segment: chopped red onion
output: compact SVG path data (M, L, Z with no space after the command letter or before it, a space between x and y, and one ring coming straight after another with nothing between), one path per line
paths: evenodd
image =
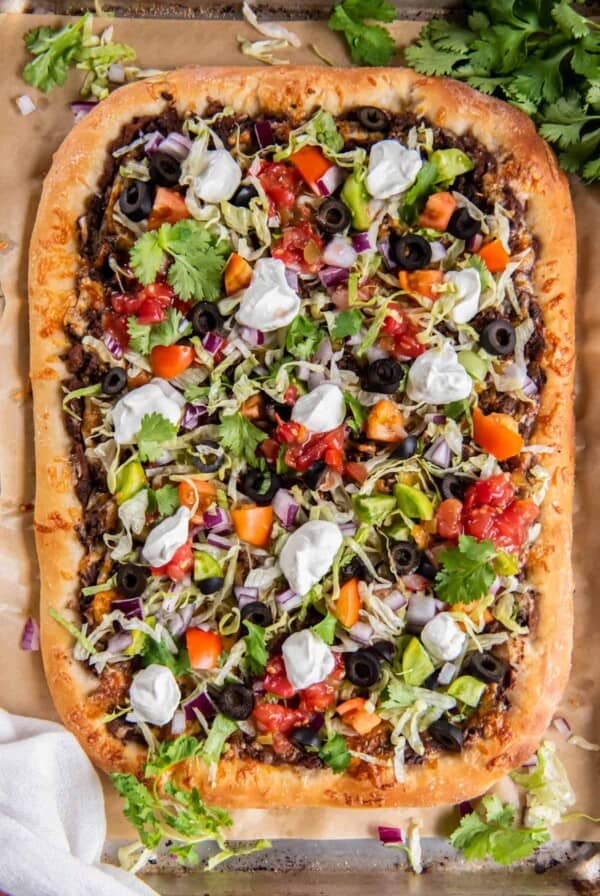
M378 834L379 838L382 843L404 843L404 838L402 830L399 828L387 826L378 826Z
M180 424L180 428L185 431L190 431L196 428L199 424L200 420L206 413L207 409L205 405L199 404L198 405L187 403L184 409L184 413Z
M417 573L413 573L402 576L402 582L409 591L416 592L425 590L429 587L430 581L423 576Z
M30 616L26 622L22 634L20 644L20 649L27 651L38 651L40 644L40 636L38 622Z
M308 724L309 728L314 731L319 731L322 727L325 721L325 715L322 713L317 713L313 718Z
M300 506L294 499L289 491L282 489L278 489L273 498L273 510L285 528L289 528L293 525Z
M231 548L232 544L231 540L224 537L212 531L207 537L207 544L220 549L224 550L228 550Z
M437 438L423 455L429 462L442 469L447 469L451 464L451 449L447 442L444 438Z
M391 250L389 240L383 240L378 243L377 248L383 260L385 266L388 271L395 271L398 267L398 263L391 253Z
M434 601L437 613L438 612L440 612L444 610L446 606L445 602L435 597Z
M218 334L211 331L206 334L202 342L203 348L210 354L214 356L221 350L226 343L226 340Z
M188 627L192 618L194 612L194 608L190 603L181 609L179 613L184 623L186 628Z
M145 144L145 150L146 154L150 156L157 151L158 147L160 146L164 139L163 135L158 131L157 131L148 136L150 137Z
M391 610L396 611L403 607L407 603L406 599L402 593L398 590L393 590L388 596L383 599L383 603L391 609Z
M567 737L571 732L571 727L567 721L564 717L555 717L552 722L554 728Z
M37 108L32 98L28 94L24 94L17 97L15 102L20 112L24 117L34 112ZM76 117L76 121L78 120Z
M496 577L489 589L489 593L493 595L497 594L501 586L501 582L500 577L496 576Z
M461 818L469 814L473 811L473 806L471 802L467 800L460 803L458 807L460 816Z
M356 261L357 257L357 253L350 242L342 236L335 236L330 241L325 248L323 255L323 259L326 264L335 267L348 269L352 267Z
M181 734L185 731L186 723L186 718L184 710L177 710L174 715L171 724L171 733L175 735Z
M325 267L320 270L318 274L319 279L324 287L328 289L347 283L349 277L348 270L342 267Z
M208 721L216 715L216 709L215 705L207 693L202 692L189 699L182 704L182 711L183 709L186 721L196 721L195 709L199 710L205 717Z
M135 598L125 598L117 600L113 600L111 604L111 609L120 611L128 618L137 618L144 619L143 604L141 597L137 597Z
M120 632L109 639L107 646L108 651L113 654L121 653L133 643L133 637L131 633L126 631L127 632Z
M437 683L443 686L449 685L455 677L457 671L457 667L454 663L446 662L440 670L438 674Z
M164 153L179 161L183 161L189 154L192 144L192 140L177 132L172 132L161 142L157 148L160 152Z
M522 388L522 392L528 397L533 397L537 396L539 390L537 386L530 376L526 376Z
M104 332L102 336L102 340L110 353L116 358L120 359L124 353L121 345L114 335L108 332Z
M256 601L259 596L259 590L257 587L243 586L234 586L234 593L240 607L242 608L249 603Z
M357 530L357 524L351 521L350 522L344 523L339 525L339 528L342 534L351 536L355 534Z
M125 82L125 71L124 66L119 63L112 63L108 69L108 79L111 83L122 84Z
M322 176L315 181L316 191L319 196L329 196L342 184L345 178L344 172L339 166L332 164Z
M314 363L325 365L329 363L333 356L333 350L331 342L329 339L324 339L320 344L314 356Z
M363 232L352 235L352 244L355 250L359 254L372 248L370 236L368 232Z
M302 604L302 597L290 589L276 595L275 599L279 606L286 610L291 610Z
M434 598L426 595L415 594L409 599L406 620L407 624L416 627L422 627L436 615L436 606Z
M264 333L260 330L244 326L240 326L240 337L247 343L252 346L260 346L264 344Z
M297 292L299 286L299 281L298 272L289 268L285 268L285 278L290 288Z
M232 522L228 511L218 506L211 510L205 511L203 515L203 522L205 527L212 530L217 534L223 534L232 530Z
M441 260L445 258L448 252L442 242L436 241L430 242L431 256L431 262L436 262Z
M255 122L254 127L256 137L259 148L263 149L274 144L274 138L273 129L271 123L263 120Z
M97 102L89 101L79 101L70 103L70 108L76 123L86 116L97 104Z
M436 413L429 413L424 415L425 422L430 423L432 422L436 424L444 424L446 421L446 417L444 414Z
M469 252L477 252L481 246L483 242L483 238L480 232L468 239L466 247Z
M367 623L358 621L349 629L349 633L352 639L360 643L367 644L369 643L373 635L373 628Z

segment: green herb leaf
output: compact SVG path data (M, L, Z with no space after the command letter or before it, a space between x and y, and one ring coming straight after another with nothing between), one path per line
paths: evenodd
M177 677L189 672L190 668L189 656L186 648L181 647L177 654L172 654L165 644L147 635L141 653L145 667L154 664L163 665L169 668L175 677Z
M256 449L267 437L266 433L256 427L245 417L239 411L222 417L219 429L219 440L222 446L230 451L235 457L252 465L257 465Z
M137 239L130 252L130 265L138 280L145 286L154 283L163 261L164 254L159 235L159 231L155 230L145 233Z
M262 627L247 620L243 620L243 624L246 628L248 633L245 638L246 650L245 663L249 673L253 675L258 675L263 672L268 660L268 653L265 643L265 629Z
M495 556L494 544L489 540L479 541L471 536L461 535L457 547L444 550L439 557L443 567L436 575L435 584L437 596L448 604L469 603L485 595L494 581L495 574L492 562Z
M334 7L328 23L331 30L343 32L349 45L352 61L356 63L377 66L388 65L395 51L395 42L390 33L380 25L366 25L364 19L378 19L382 21L392 21L395 16L395 8L382 0L345 0ZM389 11L390 6L394 15Z
M335 340L356 335L360 330L362 325L363 319L362 313L357 309L350 309L339 312L335 317L333 325L330 330L331 338Z
M192 332L191 324L186 321L184 325L184 314L171 306L167 312L167 316L164 321L154 324L140 324L135 316L128 317L127 327L130 338L130 346L133 350L145 355L149 355L153 348L160 345L169 346L175 343Z
M27 49L35 58L24 67L23 78L28 84L48 93L53 87L65 85L69 69L81 47L83 25L91 18L88 14L73 24L58 28L48 26L32 29L25 34L24 39Z
M154 412L143 417L137 437L139 456L141 461L157 461L163 453L165 444L171 441L177 435L177 426L158 413Z
M288 352L296 358L303 360L309 360L314 354L322 341L324 337L324 333L312 319L301 315L297 315L288 328L286 335L286 348Z
M347 391L343 393L346 406L350 411L352 416L352 420L346 421L354 433L358 434L362 429L364 423L368 416L368 409L364 407L356 397Z
M327 614L317 625L313 626L312 631L317 635L328 645L334 644L335 633L337 620L329 611Z
M403 222L409 225L415 224L419 214L425 204L426 199L433 190L439 175L438 167L434 164L430 162L424 162L418 173L415 181L408 191L406 192L400 212L400 215Z
M160 741L157 751L149 755L144 767L144 773L146 777L153 777L162 773L176 764L199 754L202 748L201 742L191 735L182 735L173 740Z
M510 804L503 804L497 795L483 797L482 801L485 817L475 811L463 817L458 827L451 835L450 842L455 848L460 849L467 860L480 860L489 856L500 864L507 865L530 854L540 845L550 839L548 831L543 828L513 828L516 807Z
M323 762L331 768L334 773L339 774L346 770L350 763L351 757L344 736L338 733L329 732L327 740L319 751L319 756Z
M219 712L215 717L212 724L201 752L202 757L209 766L217 763L222 754L227 740L238 727L236 722L228 718Z
M156 502L156 506L159 514L163 517L170 516L180 507L179 494L178 487L169 483L156 490L150 490Z

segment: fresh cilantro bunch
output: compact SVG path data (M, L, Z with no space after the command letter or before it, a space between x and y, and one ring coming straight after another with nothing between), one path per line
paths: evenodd
M351 756L348 749L345 737L341 734L330 731L326 741L319 751L319 756L323 762L331 768L333 772L337 774L341 773L347 769L351 761Z
M471 536L461 535L456 548L448 548L440 553L441 568L436 575L435 584L437 597L449 604L469 603L482 597L487 593L495 578L496 573L492 562L496 553L493 543L487 540L479 541Z
M165 444L173 440L177 434L178 427L158 412L154 412L143 417L137 437L138 448L140 460L153 462L159 459L163 453Z
M422 31L417 42L404 50L406 62L420 72L433 75L447 75L466 82L480 91L502 97L529 114L538 126L541 135L557 148L560 163L565 170L578 173L588 182L600 179L600 25L582 16L573 9L569 0L466 0L467 20L461 24L435 18Z
M223 448L228 449L235 457L252 465L257 465L256 450L259 444L267 438L267 434L255 426L240 411L222 417L219 429L219 441Z
M520 828L514 826L516 807L511 804L503 804L497 795L489 795L482 799L483 813L474 811L463 817L458 828L451 834L450 841L455 848L462 850L466 860L480 860L489 856L500 864L506 865L530 855L537 847L551 839L546 828Z
M192 219L185 219L173 224L165 223L157 230L145 232L131 248L130 263L136 277L144 286L153 283L163 263L165 254L172 260L168 272L168 281L181 300L215 300L220 296L221 279L231 248L228 242L217 237L203 224Z
M297 315L288 328L286 335L286 348L289 353L300 360L308 360L312 358L322 341L325 334L313 320L308 317Z
M384 66L390 62L395 50L395 41L387 29L377 24L367 24L366 21L391 22L396 18L396 7L387 0L343 0L334 7L328 23L331 30L343 32L349 46L352 61L360 65Z

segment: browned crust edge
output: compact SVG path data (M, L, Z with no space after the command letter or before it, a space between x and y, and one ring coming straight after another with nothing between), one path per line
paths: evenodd
M178 771L183 782L200 786L210 802L233 807L270 807L295 805L372 806L424 806L456 802L479 795L504 773L525 761L536 749L568 680L572 642L571 516L574 460L573 378L574 374L575 223L567 182L547 145L538 136L531 121L516 109L451 80L422 77L407 69L341 69L286 67L282 69L187 68L118 89L73 128L57 152L45 183L31 244L29 274L31 341L31 378L33 383L37 478L35 528L41 575L41 620L44 666L54 702L66 726L74 732L92 759L104 770L138 772L144 752L111 736L90 711L86 699L97 680L71 657L72 637L48 615L50 606L76 619L77 568L82 552L73 528L82 515L71 481L68 438L61 415L59 383L66 371L58 356L68 347L61 325L65 309L75 300L74 281L77 266L76 223L87 197L95 191L108 144L133 115L158 114L167 91L181 111L203 111L207 98L216 99L240 112L303 115L322 105L335 114L358 104L376 104L395 110L411 109L460 134L468 130L501 159L518 195L528 200L527 224L540 242L534 285L545 316L548 343L542 360L548 377L532 442L552 448L543 461L552 478L541 516L542 533L530 558L531 580L538 590L539 623L534 634L525 639L523 660L501 731L456 755L443 755L408 770L405 783L377 789L369 779L237 759L221 761L215 786L210 788L203 762L188 761Z

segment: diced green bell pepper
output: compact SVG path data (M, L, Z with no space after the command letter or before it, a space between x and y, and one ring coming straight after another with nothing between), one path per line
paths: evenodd
M363 231L369 229L371 222L369 211L370 198L363 180L362 181L355 172L347 178L341 191L340 197L352 214L352 222L355 229Z
M355 513L358 519L362 522L370 524L380 524L388 514L396 509L396 499L391 495L375 495L371 496L357 495L353 497L353 504Z
M404 515L412 519L418 519L427 521L433 519L434 513L432 502L423 492L418 489L403 483L398 483L394 488L394 495L396 499L397 505Z
M217 577L223 577L224 573L222 568L218 561L210 554L204 551L198 551L194 553L194 580L201 581L208 578Z
M438 168L438 175L436 183L448 186L460 175L473 169L474 165L470 158L463 152L458 149L435 150L430 156L428 160Z
M488 364L480 355L473 351L469 350L463 350L458 353L457 357L459 362L470 376L475 380L480 382L484 380L487 374L488 368Z
M131 460L120 468L116 476L116 491L115 495L118 506L131 498L148 484L142 464L136 460Z
M474 708L478 706L486 686L484 682L470 675L463 675L455 679L448 689L448 694L470 707Z
M409 642L402 656L402 671L404 675L404 680L408 685L417 687L421 685L434 670L434 666L427 652L417 637L413 637Z

